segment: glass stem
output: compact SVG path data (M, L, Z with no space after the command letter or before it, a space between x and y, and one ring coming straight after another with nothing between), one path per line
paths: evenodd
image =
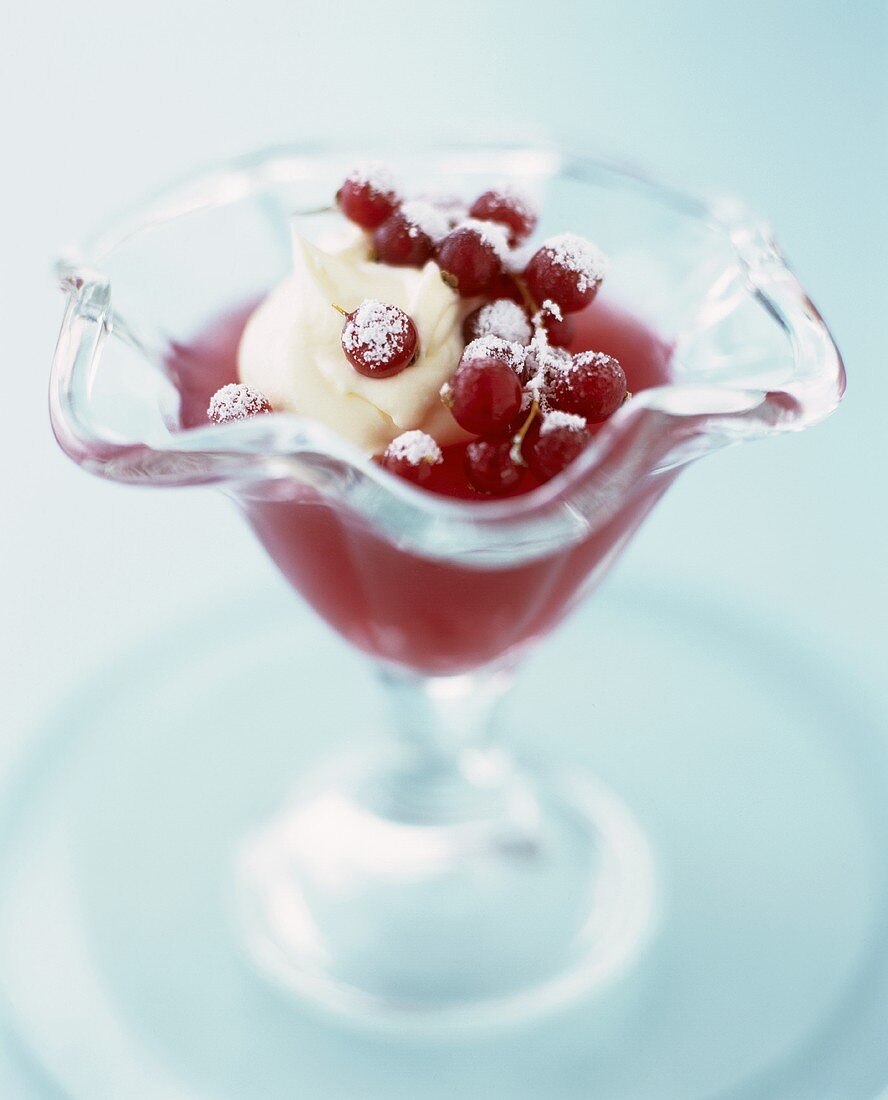
M501 669L448 677L426 677L383 666L378 673L387 700L389 722L396 739L397 759L384 784L388 813L401 819L430 824L449 824L500 815L514 775L507 754L494 743L495 710L513 682L511 670Z

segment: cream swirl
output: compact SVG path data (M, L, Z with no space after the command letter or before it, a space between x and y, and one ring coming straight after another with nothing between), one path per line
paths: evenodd
M467 438L440 400L439 391L458 366L463 347L461 325L464 308L457 294L445 284L436 265L429 261L423 268L397 267L369 261L364 235L347 235L326 252L294 231L292 274L275 287L250 317L239 346L239 380L265 394L275 410L294 412L324 423L368 453L378 453L405 430L420 429L443 446ZM362 376L350 365L341 348L342 317L333 305L352 312L364 299L375 299L401 307L413 320L420 339L416 361L396 376L381 379Z

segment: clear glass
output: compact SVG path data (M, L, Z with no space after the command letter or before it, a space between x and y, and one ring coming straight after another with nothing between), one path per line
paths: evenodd
M290 803L243 841L235 859L242 932L250 959L283 989L354 1020L401 1029L499 1022L537 1013L604 985L641 951L656 914L655 868L643 834L622 802L590 776L525 767L511 757L494 715L522 654L592 589L684 464L725 445L813 425L836 407L845 386L841 360L823 321L785 264L768 231L732 204L709 206L616 167L540 149L464 148L383 153L408 187L475 193L504 177L531 185L544 195L543 234L568 229L593 237L611 257L613 270L602 299L644 322L671 351L671 381L636 394L566 473L532 494L499 502L465 503L431 495L393 478L317 422L282 414L221 427L187 427L177 366L213 320L239 315L288 272L291 216L327 204L356 151L273 150L237 161L172 188L99 234L59 266L68 301L52 372L51 413L56 437L69 456L94 473L129 484L219 487L239 506L287 578L329 624L376 662L392 715L387 739L367 737L368 752L337 761L300 783Z

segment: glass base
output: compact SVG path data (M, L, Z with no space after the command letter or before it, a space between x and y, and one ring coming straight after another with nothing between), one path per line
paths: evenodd
M502 1025L533 1016L602 986L636 956L651 926L654 899L652 863L644 834L616 796L581 772L545 778L537 769L516 770L498 750L474 754L466 763L474 772L479 806L453 806L452 790L422 791L422 777L384 751L351 755L309 780L308 791L241 847L238 870L242 912L251 956L285 990L365 1025L398 1031ZM459 821L428 821L437 794L444 810L458 813Z
M3 1025L46 1079L38 1095L145 1100L291 1100L295 1096L372 1100L547 1099L691 1100L876 1096L888 1082L885 1024L888 1002L888 740L856 684L842 680L837 663L808 656L804 640L781 636L702 596L642 587L636 580L630 592L610 585L531 656L503 717L520 760L544 759L554 776L537 773L551 800L570 806L581 835L590 819L604 831L601 796L567 795L562 778L593 774L625 801L649 843L657 873L657 923L635 960L553 1013L507 1029L464 1029L453 1042L338 1026L302 1009L310 1000L283 993L246 951L234 870L237 846L288 805L298 776L320 776L323 762L348 750L350 731L366 731L360 769L382 761L384 739L373 737L375 682L364 662L327 633L282 589L216 611L159 637L106 672L58 713L0 803L0 988ZM578 937L560 962L576 967L589 943ZM369 975L351 971L351 982L365 986Z

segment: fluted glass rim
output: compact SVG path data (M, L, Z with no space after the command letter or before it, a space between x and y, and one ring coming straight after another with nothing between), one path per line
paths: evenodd
M540 515L587 488L597 472L622 459L635 441L660 435L671 442L661 456L664 467L677 466L715 447L784 430L801 430L829 415L842 397L845 381L842 359L824 321L787 265L768 227L734 200L704 201L619 162L551 149L492 144L451 146L431 144L415 153L452 158L497 157L509 162L545 164L552 172L589 184L629 187L707 225L731 244L749 289L788 338L794 369L782 389L766 391L713 383L684 387L670 384L643 391L614 415L581 457L563 474L533 492L504 500L462 501L426 492L396 478L326 426L305 417L286 412L226 425L187 429L147 443L125 443L105 437L90 422L88 403L77 389L100 353L104 337L114 329L110 281L102 272L103 259L134 234L204 209L240 201L262 186L291 178L310 162L344 155L335 145L297 144L269 147L204 169L168 186L112 220L56 265L68 302L53 362L50 401L52 424L62 449L92 472L117 481L166 485L240 485L302 475L306 455L323 455L399 503L399 514L497 525Z

